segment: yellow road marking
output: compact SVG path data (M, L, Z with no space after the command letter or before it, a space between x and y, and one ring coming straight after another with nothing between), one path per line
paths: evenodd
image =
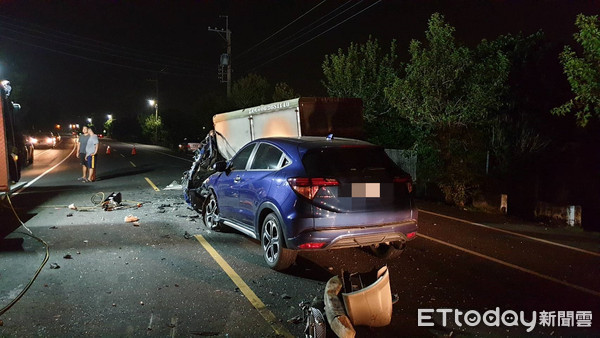
M277 334L284 337L294 337L278 320L272 312L267 309L265 305L242 279L209 243L202 235L195 235L195 237L202 245L205 249L220 266L245 296L258 311L261 315L271 326L276 333Z
M600 297L600 292L593 290L577 285L549 276L545 275L523 267L498 259L449 243L429 236L418 233L417 236L433 241L476 256L506 266L532 275L541 278L578 290L595 296Z
M129 163L134 167L136 167L136 165L132 162L130 161Z
M160 190L149 178L145 177L145 179L149 184L155 191L160 191Z

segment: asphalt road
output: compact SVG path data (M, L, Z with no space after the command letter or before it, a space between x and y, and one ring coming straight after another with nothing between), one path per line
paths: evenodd
M258 242L233 231L213 232L206 229L197 214L183 202L181 191L167 189L191 164L191 158L159 147L136 144L136 154L132 155L133 145L102 139L97 182L83 183L76 180L81 174L72 139L66 138L54 149L35 151L35 163L23 171L23 185L13 191L11 201L27 228L20 227L6 200L2 202L0 231L6 238L0 248L0 308L9 305L28 284L44 261L46 250L41 242L25 234L28 228L49 246L49 259L27 292L1 316L0 337L61 336L166 336L267 337L304 335L298 303L322 296L327 280L343 271L364 272L387 265L389 269L391 290L400 298L393 308L392 324L379 328L356 327L358 337L479 335L510 336L541 335L600 336L600 235L573 229L549 228L504 216L478 213L421 201L418 236L399 259L388 261L375 258L365 250L355 249L301 253L295 266L284 273L269 270L263 262ZM105 212L91 201L119 191L127 208ZM123 221L128 214L139 218L138 226ZM484 315L488 311L489 318L476 324L477 314ZM111 145L111 155L105 154L107 145ZM73 203L79 210L68 209Z

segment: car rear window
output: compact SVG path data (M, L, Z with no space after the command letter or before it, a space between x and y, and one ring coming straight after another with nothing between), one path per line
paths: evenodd
M304 156L302 160L307 174L311 177L387 177L406 174L387 156L383 148L375 147L340 147L336 148L322 148L309 150Z

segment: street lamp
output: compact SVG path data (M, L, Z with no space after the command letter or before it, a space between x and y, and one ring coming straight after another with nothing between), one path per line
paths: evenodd
M154 107L155 109L155 142L157 145L158 141L158 104L157 100L153 99L148 99L148 101L149 105Z
M107 118L108 120L112 120L112 114L107 114Z
M87 122L91 124L92 122L92 118L87 118Z

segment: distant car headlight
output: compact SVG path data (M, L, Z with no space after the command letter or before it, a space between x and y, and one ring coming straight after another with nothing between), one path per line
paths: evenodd
M35 138L31 137L30 140L31 143L36 144L37 144L38 140Z
M47 144L48 143L52 143L53 141L53 139L49 137L46 139Z

